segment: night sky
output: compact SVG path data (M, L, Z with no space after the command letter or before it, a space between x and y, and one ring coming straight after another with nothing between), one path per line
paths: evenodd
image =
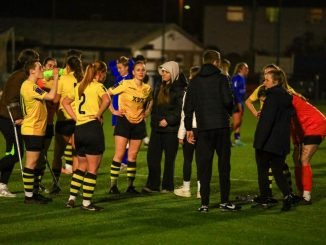
M89 20L121 21L156 22L164 22L164 18L167 23L179 23L179 0L165 0L166 6L166 13L164 16L164 0L26 0L11 0L2 3L0 10L1 16L6 17L48 18ZM192 8L183 11L182 26L185 30L200 40L202 39L203 13L204 5L211 4L223 4L232 5L243 4L252 5L253 1L260 5L278 5L281 1L284 6L326 6L326 0L184 0L184 4L189 4Z

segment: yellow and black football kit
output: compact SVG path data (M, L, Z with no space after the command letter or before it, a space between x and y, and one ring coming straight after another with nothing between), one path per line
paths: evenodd
M98 113L102 98L103 95L107 93L107 91L103 84L98 82L94 79L85 89L83 94L79 97L78 94L79 83L74 89L73 93L69 93L67 96L71 99L75 100L74 101L75 108L73 107L74 110L77 118L76 125L80 125L88 122L95 119L91 117L94 116Z
M135 124L140 122L144 119L142 114L144 113L144 106L147 101L151 99L152 94L150 85L144 83L143 82L141 86L137 86L134 79L124 80L116 87L109 88L109 92L114 95L119 94L119 109L125 112L125 116L129 122Z
M75 88L74 93L69 94L68 97L74 100L76 105L75 110L76 117L77 117L75 133L75 141L76 151L78 156L93 155L101 155L104 151L105 147L104 134L102 126L100 122L92 117L98 113L102 100L102 96L108 92L103 85L95 80L92 81L85 89L81 96L78 95L79 83ZM70 189L70 196L76 197L80 188L83 187L83 200L91 200L96 186L96 174L86 173L77 168L72 177Z
M21 105L24 118L21 129L22 136L23 135L45 136L46 125L47 123L47 111L45 102L44 98L47 92L42 89L33 82L28 80L26 80L22 85L20 90L21 100Z
M76 88L77 82L77 81L74 75L74 72L70 72L70 73L62 75L59 80L58 83L58 89L57 94L61 95L60 102L57 117L58 117L58 121L68 120L72 120L71 119L70 115L66 112L62 104L63 99L71 93L73 93L75 86ZM74 109L74 103L73 101L72 106Z

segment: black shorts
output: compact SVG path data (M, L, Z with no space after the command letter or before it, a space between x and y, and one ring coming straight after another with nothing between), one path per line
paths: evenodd
M54 125L52 124L48 124L50 125L47 125L46 129L45 138L47 139L51 139L54 135Z
M126 138L129 139L141 140L147 136L146 133L146 126L144 121L143 119L140 123L134 124L130 123L125 117L118 117L117 120L117 125L115 126L114 133L115 136L121 136Z
M309 136L304 136L303 140L303 144L306 145L320 145L323 139L323 137L319 135L309 135L311 136L307 135Z
M26 135L22 135L22 137L24 141L26 150L29 151L37 152L41 152L43 150L44 146L44 136Z
M55 132L58 134L66 136L70 136L74 133L75 129L75 121L73 120L66 120L64 121L57 121L55 125Z
M100 155L104 152L105 148L104 132L101 123L97 120L93 120L89 122L81 125L76 126L75 133L74 138L75 136L75 143L76 153L78 156L93 155Z

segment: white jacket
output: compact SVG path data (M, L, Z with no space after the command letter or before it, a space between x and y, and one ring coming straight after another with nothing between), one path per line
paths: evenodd
M186 131L185 127L184 122L185 115L183 109L186 95L186 91L183 98L182 110L181 113L181 117L180 124L178 132L178 139L184 140L182 139L184 139L186 135ZM197 128L197 126L195 112L193 113L192 128Z

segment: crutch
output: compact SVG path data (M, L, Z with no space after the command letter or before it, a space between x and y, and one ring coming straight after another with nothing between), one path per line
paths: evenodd
M11 121L13 125L15 138L16 143L17 147L18 154L20 166L22 176L23 178L23 169L21 155L21 151L19 141L17 129L16 125L14 120L10 109L11 107L12 106L8 105L7 108Z
M58 188L59 186L59 184L56 177L55 176L53 171L49 163L46 152L44 155L44 158L47 166L49 169L55 183Z

